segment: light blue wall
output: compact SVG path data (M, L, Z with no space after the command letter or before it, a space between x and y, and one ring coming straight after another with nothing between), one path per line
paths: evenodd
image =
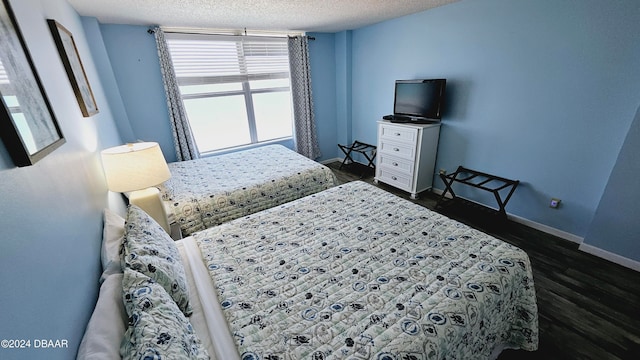
M585 238L585 243L622 256L640 261L640 247L637 242L640 237L640 223L638 214L640 214L640 191L638 187L640 176L640 162L639 158L640 142L640 107L639 107L614 168L596 212L594 219Z
M334 46L334 35L323 33L308 34L316 39L309 42L309 48L311 67L311 81L319 146L321 151L321 157L315 160L321 161L327 159L336 158L338 149L336 140L337 136L337 123L336 102L339 101L336 95L336 78L332 74L336 74L336 54Z
M336 88L335 93L336 95L337 143L342 144L351 144L355 139L352 138L351 124L352 114L351 100L352 90L352 67L351 48L352 44L351 39L352 35L352 31L343 31L335 34L336 71L335 75L336 81ZM341 152L340 156L345 156Z
M534 1L490 0L464 0L449 5L353 31L352 43L353 71L352 81L353 137L365 141L376 142L376 122L381 116L392 112L394 79L443 77L448 79L447 104L443 121L436 168L451 171L460 165L523 181L507 207L509 213L579 236L586 234L636 110L640 91L640 8L636 0L608 2L597 0L573 1L538 0ZM551 197L562 198L562 206L557 211L547 206ZM493 199L466 192L469 197L494 205ZM439 178L435 187L444 188Z
M168 115L168 111L158 58L157 49L154 36L147 32L148 27L142 26L101 24L100 27L112 69L103 69L107 72L112 71L117 83L119 94L110 92L110 98L120 97L132 130L132 134L123 135L123 140L128 143L140 140L158 142L167 161L172 163L176 158Z
M109 205L122 208L122 200L108 197L99 155L101 149L122 143L87 43L101 42L100 38L86 37L79 15L63 0L12 0L11 4L52 107L66 140L64 145L33 166L16 168L11 161L6 148L0 141L0 307L0 339L31 339L32 349L0 349L0 359L73 359L97 297L102 229L102 210ZM83 118L46 22L47 18L55 19L71 31L97 102L100 113L88 118ZM34 349L33 339L68 340L68 349Z
M95 65L98 70L98 74L102 83L108 103L113 115L119 133L124 142L132 142L136 140L131 124L127 115L123 100L118 87L117 81L113 72L113 68L107 53L102 36L102 31L96 18L90 17L81 17L86 35L92 39L89 43L90 50L95 60Z

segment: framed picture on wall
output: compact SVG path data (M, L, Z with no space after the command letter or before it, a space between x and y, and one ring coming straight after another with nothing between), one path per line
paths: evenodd
M47 21L55 42L57 48L73 89L82 113L84 117L89 117L99 112L94 96L89 83L72 35L66 28L53 19L48 19Z
M0 4L0 134L5 146L13 161L18 166L27 166L32 165L62 145L65 141L35 67L8 0L2 0Z

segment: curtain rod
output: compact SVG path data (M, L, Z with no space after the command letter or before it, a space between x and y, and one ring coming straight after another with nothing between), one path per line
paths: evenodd
M176 28L170 28L164 31L172 33L193 34L218 35L235 36L271 36L277 35L281 37L288 36L305 36L308 40L313 41L315 40L315 37L310 36L301 34L299 35L295 35L287 34L283 32L273 32L271 33L265 32L261 34L255 34L251 35L247 34L246 28L243 30L245 34L232 33L238 30L217 30L211 29L207 32L208 29L188 29L180 30ZM150 28L146 31L150 34L152 34L155 32L154 28ZM221 31L217 33L215 31ZM227 31L229 32L222 32Z

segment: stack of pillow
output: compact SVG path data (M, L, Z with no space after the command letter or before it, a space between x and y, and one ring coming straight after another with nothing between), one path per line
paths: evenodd
M144 358L188 359L208 359L209 355L195 333L188 319L192 312L184 268L176 245L163 228L141 209L135 206L129 206L126 220L107 209L105 213L102 254L103 272L99 298L79 349L77 359L108 358L139 359Z

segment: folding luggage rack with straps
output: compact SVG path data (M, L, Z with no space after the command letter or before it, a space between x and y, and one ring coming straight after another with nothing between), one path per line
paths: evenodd
M375 165L374 161L376 156L376 146L364 143L356 140L352 144L348 145L344 145L338 144L339 147L345 155L345 157L341 164L339 168L340 170L344 166L355 162L352 157L352 153L354 152L362 154L368 162L365 166L369 168L375 170Z
M448 174L439 174L446 187L439 200L437 206L440 207L449 201L455 200L456 196L452 188L453 183L457 182L493 193L499 207L498 213L506 219L507 216L505 208L512 195L519 183L519 180L513 180L470 169L459 166L455 172ZM508 189L507 195L503 200L499 192L504 189ZM451 199L446 200L447 193L451 195ZM488 186L493 183L494 187Z

